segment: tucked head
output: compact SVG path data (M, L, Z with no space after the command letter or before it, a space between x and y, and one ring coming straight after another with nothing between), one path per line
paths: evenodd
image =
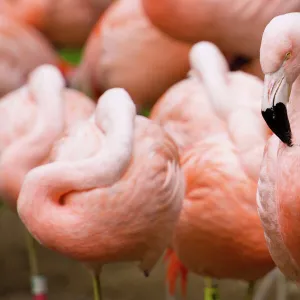
M264 92L262 104L262 114L266 122L272 131L288 146L292 146L292 135L286 107L288 102L292 85L300 73L300 36L298 30L300 23L300 13L290 13L276 17L267 25L263 34L260 52L260 60L262 69L265 75L264 86Z
M229 71L228 65L226 60L224 56L218 47L214 44L210 42L202 41L195 44L190 50L189 57L191 68L195 70L200 77L206 74L200 74L206 72L200 72L200 70L204 70L206 68L202 65L206 65L209 61L210 69L217 70L223 75Z

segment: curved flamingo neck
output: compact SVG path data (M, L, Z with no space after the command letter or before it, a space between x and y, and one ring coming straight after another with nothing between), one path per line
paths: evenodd
M64 85L64 81L60 73L55 67L49 65L45 65L38 68L31 73L28 85L28 91L35 100L37 104L37 116L35 124L30 132L9 146L4 151L1 158L1 166L0 171L1 185L6 185L6 179L8 184L11 179L18 184L15 188L19 192L25 175L28 171L44 162L48 155L54 143L62 133L64 129L64 106L62 93Z
M59 161L38 167L29 172L25 178L17 203L17 207L20 218L25 221L31 222L33 214L39 226L32 229L31 234L38 237L40 233L47 229L49 224L55 224L57 229L49 234L43 242L51 245L58 237L60 232L73 232L78 227L78 223L81 219L74 213L72 205L60 205L63 198L67 193L74 192L87 191L95 188L99 188L114 184L124 173L128 167L132 156L134 128L134 124L136 113L135 106L127 93L121 89L115 89L105 92L99 100L95 115L87 122L94 122L105 134L103 145L100 150L95 156L75 162L63 162Z
M195 75L200 79L204 86L210 98L212 106L219 117L222 119L226 118L229 111L231 111L230 103L228 95L228 74L229 70L228 65L226 60L218 48L214 45L208 42L200 42L192 47L190 54L190 63Z
M46 193L55 195L59 197L63 194L73 191L81 191L111 185L121 178L127 169L130 163L132 155L134 134L134 124L136 113L136 109L129 95L122 89L114 89L106 92L100 97L94 118L92 118L87 122L94 122L105 134L103 145L100 150L95 156L75 162L56 162L43 166L32 171L28 176L36 182L31 185L37 185L40 180L45 181Z

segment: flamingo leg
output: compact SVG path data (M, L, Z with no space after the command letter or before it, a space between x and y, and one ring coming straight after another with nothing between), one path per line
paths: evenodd
M31 290L33 299L36 300L46 300L47 298L47 285L45 277L40 275L39 273L37 259L35 248L35 244L34 246L35 240L27 230L25 231L28 254L30 268L31 282L32 286Z
M287 298L287 282L285 276L278 270L277 274L276 283L276 299L279 300L286 300Z
M266 299L268 295L270 290L275 282L276 282L277 274L278 269L274 269L263 278L254 295L253 300L262 300Z
M4 204L1 200L0 198L0 215L2 213L5 208Z
M209 277L205 277L204 280L205 285L204 290L204 300L218 300L220 299L219 294L218 286L217 282L213 279Z
M248 300L252 300L254 295L255 281L250 281L248 285L247 293L245 299Z
M102 298L101 285L100 280L100 276L98 272L93 272L92 274L93 286L94 300L101 300Z
M169 286L167 282L166 287L166 295L165 299L168 300L176 300L176 297L170 294L169 290Z

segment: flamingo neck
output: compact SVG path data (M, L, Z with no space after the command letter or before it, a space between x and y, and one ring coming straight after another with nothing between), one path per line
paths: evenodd
M49 247L60 252L69 252L66 248L59 248L56 242L58 237L67 236L72 236L82 221L74 211L72 205L64 202L65 197L68 193L73 192L89 191L96 188L99 188L114 184L124 173L127 169L131 160L133 145L134 125L136 113L135 107L128 94L123 89L113 89L113 91L108 91L99 99L95 115L86 122L95 123L91 126L96 126L104 133L104 137L101 141L101 147L98 153L92 157L74 162L58 161L38 167L30 171L26 176L17 202L19 215L28 228L31 228L32 235ZM46 230L50 233L46 236L43 234ZM52 229L54 223L56 230Z
M293 141L295 145L299 145L300 143L300 129L299 131L300 125L300 101L299 97L300 93L300 77L298 77L295 81L292 87L290 98L290 101L288 105L288 116L290 123L291 128L293 135Z
M35 125L30 132L6 148L1 157L0 177L1 183L1 191L4 186L8 197L15 199L18 195L25 176L31 169L43 163L49 154L54 142L57 140L62 133L64 128L64 110L61 90L55 90L51 88L48 88L48 82L40 82L33 89L29 86L29 91L35 99L37 103L37 116Z
M221 119L226 120L228 114L232 109L230 106L230 101L228 93L228 86L229 82L228 73L229 72L227 63L220 51L210 51L210 48L205 51L200 51L191 55L191 64L195 74L201 81L210 99L211 104L216 113Z
M23 151L18 151L19 155L18 156L20 161L23 161L22 156L26 157L26 160L32 158L32 161L42 160L45 159L51 149L53 144L63 132L65 123L64 120L64 108L62 91L58 91L51 89L38 92L35 96L38 103L37 119L34 127L32 131L18 142L18 146L22 146ZM30 169L38 165L34 161L32 165L28 166Z
M101 105L101 97L96 110L95 116L86 122L94 122L97 127L104 133L104 138L102 141L102 146L99 151L95 156L71 163L67 162L55 162L36 169L36 177L40 177L47 182L45 186L50 187L55 195L60 195L73 191L80 191L108 186L113 184L122 177L129 165L131 160L133 147L135 114L136 115L135 107L132 102L126 103L120 102L118 107L104 98L105 104ZM107 97L106 93L102 96Z
M292 86L292 88L290 98L290 105L293 111L295 110L296 111L300 112L300 102L298 98L299 98L300 92L300 76L298 76Z

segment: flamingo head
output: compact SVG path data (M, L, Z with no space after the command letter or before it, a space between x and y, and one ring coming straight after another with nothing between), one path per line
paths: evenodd
M288 146L292 146L292 134L287 111L287 105L289 101L292 85L300 73L300 58L298 54L300 51L300 40L295 29L299 26L299 14L291 13L276 17L267 25L263 34L260 52L260 63L265 76L264 81L264 90L262 102L262 115L270 129L277 135L280 140Z

